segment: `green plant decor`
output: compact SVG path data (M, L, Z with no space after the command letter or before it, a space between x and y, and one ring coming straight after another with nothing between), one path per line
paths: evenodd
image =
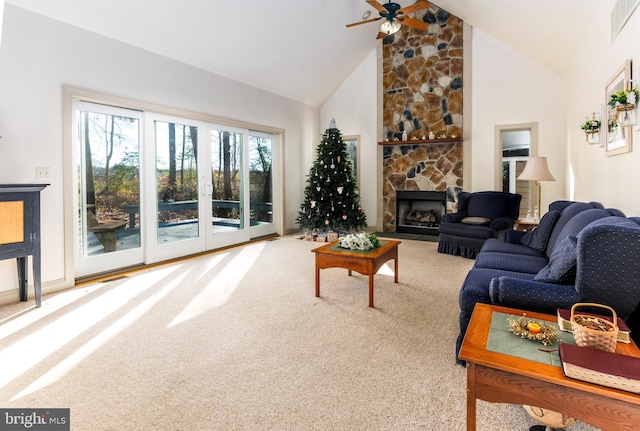
M598 131L601 125L601 121L597 119L593 118L594 119L589 119L587 118L584 123L582 123L580 127L583 131L588 132L593 132Z
M629 90L620 90L611 94L608 104L610 107L615 108L626 105L635 105L640 97L640 93L638 87L634 87Z

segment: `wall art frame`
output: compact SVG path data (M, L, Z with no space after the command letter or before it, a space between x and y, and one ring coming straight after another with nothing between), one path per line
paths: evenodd
M629 58L613 75L605 85L605 103L604 107L605 114L603 124L605 139L605 156L612 156L632 152L633 126L622 126L618 125L616 108L608 105L612 94L621 90L627 90L630 88L632 76L631 77L632 66L631 61Z

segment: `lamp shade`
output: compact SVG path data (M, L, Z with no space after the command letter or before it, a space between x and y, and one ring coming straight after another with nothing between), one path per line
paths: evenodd
M529 157L526 163L526 165L522 173L517 178L521 180L544 181L555 181L555 179L548 169L547 161L547 157Z

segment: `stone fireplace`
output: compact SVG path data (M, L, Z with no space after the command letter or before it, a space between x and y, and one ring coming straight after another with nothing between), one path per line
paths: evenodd
M439 235L438 227L446 210L446 192L432 191L396 191L396 232L401 233L422 234L435 236Z
M383 232L398 232L399 221L397 208L399 195L404 196L403 192L426 193L442 193L445 197L440 200L444 202L446 212L452 210L457 190L462 187L462 142L442 142L440 143L427 143L408 145L389 145L384 142L383 153ZM438 234L437 233L422 231L412 233L422 233L430 235ZM447 193L451 198L446 198Z
M406 206L398 196L404 196L403 192L434 193L444 194L444 211L452 211L454 203L445 195L456 196L455 191L463 187L462 153L463 119L463 21L432 3L428 9L415 13L415 19L428 23L428 28L423 31L404 26L398 32L383 38L383 143L383 190L382 227L384 232L400 232L407 228L406 215L399 213L398 205ZM441 209L439 205L437 209L427 208L439 214ZM427 229L420 227L421 231L413 233L426 233ZM416 210L423 210L424 202ZM428 234L434 235L432 228Z

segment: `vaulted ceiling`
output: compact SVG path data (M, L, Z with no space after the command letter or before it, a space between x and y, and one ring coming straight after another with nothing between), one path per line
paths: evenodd
M141 48L311 105L320 106L380 42L376 38L379 22L346 29L345 24L361 20L365 11L377 12L363 0L55 0L4 0L7 3ZM563 76L571 62L571 48L597 18L592 12L594 5L601 11L603 3L610 3L610 11L615 0L439 0L436 4L558 74ZM416 0L396 0L402 7L411 4Z

